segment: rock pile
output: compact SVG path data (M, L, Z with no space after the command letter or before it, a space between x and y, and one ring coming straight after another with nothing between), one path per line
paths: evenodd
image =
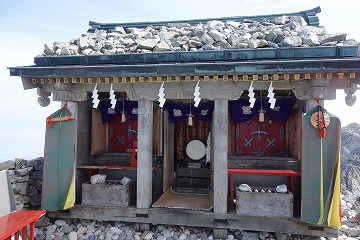
M0 170L8 170L8 174L10 179L14 194L17 209L36 209L40 206L41 202L42 180L42 173L43 159L42 157L31 160L17 159L4 162L0 163Z
M165 26L148 26L144 28L139 28L131 27L127 28L119 27L109 30L97 30L93 33L83 33L81 37L72 39L67 42L54 42L52 46L45 44L43 55L72 55L137 53L159 52L172 51L192 51L213 50L236 49L252 49L268 47L276 48L279 47L296 47L323 46L360 45L354 40L346 40L346 34L342 33L328 34L325 28L321 27L308 26L307 22L300 16L283 16L274 18L270 21L266 20L259 22L251 20L245 20L241 22L233 21L219 21L215 20L204 23L199 23L195 25L191 25L187 23L170 23Z
M350 240L360 239L360 203L358 197L352 194L343 194L342 197L341 203L342 207L342 224L343 224L340 228L340 233L339 238L340 240L345 239L352 239Z
M342 134L341 139L342 143L341 156L342 192L346 193L350 193L357 196L360 196L360 125L356 123L352 123L347 126L342 128Z
M91 240L96 239L105 240L149 240L153 239L160 240L210 240L214 239L211 229L179 226L169 226L159 225L155 226L149 231L141 232L137 232L132 225L119 222L101 222L90 220L77 220L71 221L57 220L47 226L38 227L36 223L35 234L35 239L39 240L50 239L59 239L80 240L87 239ZM246 240L255 240L259 239L264 240L266 239L271 240L285 240L292 239L296 240L305 239L304 236L300 236L280 233L259 232L255 232L236 230L229 230L227 238L229 240L239 239ZM305 237L308 240L319 238Z

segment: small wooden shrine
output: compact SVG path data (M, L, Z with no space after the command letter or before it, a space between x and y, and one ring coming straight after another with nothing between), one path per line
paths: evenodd
M46 105L51 94L54 101L63 101L64 107L47 119L44 170L43 207L53 217L123 221L138 223L140 228L145 229L151 224L185 225L214 228L215 238L226 238L227 229L255 230L322 236L335 236L340 222L340 156L340 121L322 107L324 100L336 99L336 89L344 89L351 100L359 82L360 60L357 56L358 46L316 46L303 48L292 47L174 52L129 53L97 55L48 56L36 57L34 66L10 67L10 75L21 77L25 89L38 88L39 103ZM162 26L166 22L154 23L94 24L91 29L111 30L118 26L144 28L149 25ZM303 17L309 25L317 25L319 8L291 14ZM103 188L88 186L91 175L106 174L106 183ZM283 183L288 187L286 193L277 193L274 189ZM252 192L239 192L240 184L247 184ZM93 205L81 203L84 195L92 200ZM224 21L243 21L243 17L220 19ZM256 16L252 19L270 19L276 15ZM129 185L118 184L125 179L133 180ZM195 24L207 20L183 21L189 24ZM274 201L284 203L283 207L274 206ZM114 189L107 192L106 185ZM95 199L105 198L102 203ZM256 194L265 195L259 198Z

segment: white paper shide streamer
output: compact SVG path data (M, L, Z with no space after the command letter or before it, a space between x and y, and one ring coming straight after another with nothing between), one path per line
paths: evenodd
M164 81L161 85L161 87L159 89L159 95L158 93L159 101L158 99L159 103L159 105L162 109L166 100L165 98L164 87Z
M253 80L251 83L248 92L249 90L249 95L248 93L249 99L250 107L253 108L256 100L254 97L255 96L253 84Z
M116 103L117 102L115 96L113 88L113 84L111 84L110 91L110 96L109 98L111 101L110 100L111 104L111 108L114 109L115 109Z
M199 104L201 100L200 95L200 87L199 85L200 81L198 81L196 87L195 86L194 97L194 106L197 107L198 107Z
M270 104L270 108L273 109L275 108L276 99L274 98L274 94L275 95L273 91L275 89L272 87L272 83L271 81L268 91L268 95L266 96L270 99L268 101Z
M97 84L96 84L92 92L92 96L93 100L92 102L93 104L93 108L97 109L95 108L97 108L100 101L98 98L99 97L97 88Z

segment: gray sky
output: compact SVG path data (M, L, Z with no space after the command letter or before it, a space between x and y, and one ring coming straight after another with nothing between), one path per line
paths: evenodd
M12 0L10 1L0 1L1 12L0 17L1 34L0 41L0 104L1 108L0 127L0 161L18 158L32 159L43 155L45 128L45 118L60 107L60 103L54 101L47 107L43 108L37 102L36 90L23 90L20 77L10 77L7 67L12 66L32 65L34 57L42 52L44 43L51 44L55 41L65 41L74 38L87 31L89 20L101 22L127 22L173 20L238 16L245 16L265 14L295 12L320 6L322 11L319 15L321 25L325 27L329 33L343 32L348 33L348 38L360 39L359 25L360 21L360 0L322 0L318 1L302 0L228 0L224 1L204 0L183 0L179 1L161 0L152 1L136 0L100 1L88 0L69 0L57 1L35 0ZM357 94L359 99L355 106L351 107L346 106L343 93L339 92L336 100L324 105L327 110L340 117L343 127L352 122L359 122L359 114L354 114L354 109L359 109L360 101L360 94Z

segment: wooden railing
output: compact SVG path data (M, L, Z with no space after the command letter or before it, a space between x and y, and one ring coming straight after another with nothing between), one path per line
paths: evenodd
M8 240L12 239L18 240L21 235L21 240L31 239L29 240L34 240L34 236L35 222L42 216L47 212L44 210L18 210L11 213L0 218L0 240ZM29 225L29 238L27 238L27 229Z

